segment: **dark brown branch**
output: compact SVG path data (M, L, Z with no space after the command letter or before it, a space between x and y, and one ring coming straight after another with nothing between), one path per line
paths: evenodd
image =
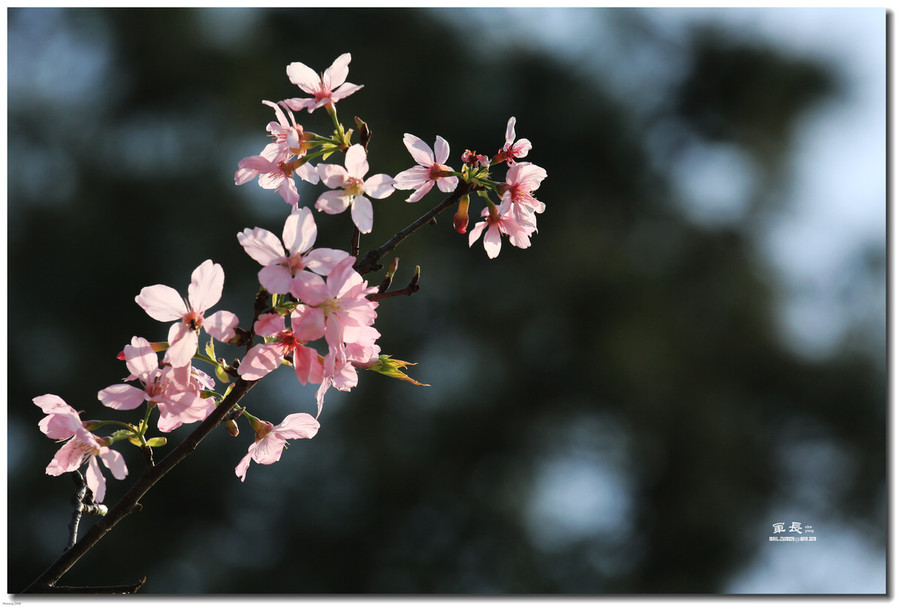
M383 293L387 291L390 287L392 283L393 277L398 267L399 263L399 258L395 257L389 266L384 278L378 287L378 293Z
M77 488L72 500L73 504L73 511L72 518L68 526L69 532L69 541L64 549L64 553L73 547L77 540L78 530L83 512L83 500L86 495L87 487L83 477L78 470L72 472L72 476L76 483Z
M359 253L360 245L360 238L361 234L359 229L355 225L351 239L350 255L354 257L358 257Z
M415 272L408 285L404 288L391 291L387 291L379 290L379 292L367 295L367 298L372 301L377 301L392 297L404 295L411 295L419 290L420 267L416 266Z
M370 251L354 265L355 270L363 275L381 268L378 260L391 251L408 236L423 226L431 222L443 211L457 203L461 197L474 191L476 186L467 182L460 180L455 191L446 199L434 208L395 234L392 238L376 249Z
M109 531L128 515L140 507L138 502L146 492L196 448L199 443L222 421L234 405L238 403L257 382L238 379L231 391L208 417L179 445L155 466L147 468L131 489L109 512L92 526L84 537L55 561L51 566L25 589L22 593L51 593L61 590L54 586L62 576Z

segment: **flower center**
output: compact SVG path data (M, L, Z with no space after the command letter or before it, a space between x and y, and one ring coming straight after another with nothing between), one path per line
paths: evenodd
M277 342L280 343L284 350L283 355L287 359L290 354L300 346L305 344L305 341L299 340L296 338L293 331L289 329L284 329L276 335Z
M290 178L296 166L292 163L279 162L278 164L279 168L286 178Z
M305 269L305 265L303 260L303 256L299 252L293 254L285 260L282 264L284 266L289 270L291 276L295 277L297 273Z
M327 319L329 315L342 311L341 306L339 302L336 298L330 298L320 304L320 307L323 311Z
M194 311L188 311L182 318L182 322L189 326L191 330L196 331L201 327L203 322L203 318L202 314Z
M445 176L443 174L445 167L436 163L430 167L429 174L429 179L435 181Z
M344 189L345 193L350 196L355 196L362 195L365 191L363 180L357 177L350 177L348 183Z

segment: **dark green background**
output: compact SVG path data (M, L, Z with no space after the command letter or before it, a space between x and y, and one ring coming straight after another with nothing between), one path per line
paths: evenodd
M777 330L778 283L755 249L759 219L786 203L783 184L798 124L808 112L847 92L843 78L825 65L709 25L676 40L639 10L571 9L599 32L581 43L588 55L574 62L526 39L493 48L478 28L450 27L445 11L394 9L221 10L8 10L10 64L8 252L8 592L17 593L57 557L65 543L72 483L42 474L56 447L38 431L33 396L55 392L90 418L108 416L94 395L127 373L115 355L134 335L163 340L166 332L133 302L141 287L159 282L185 290L192 270L208 257L223 265L227 279L221 306L249 319L258 266L238 245L235 234L257 225L279 233L287 207L275 193L232 183L237 161L262 149L271 111L259 102L301 95L283 71L294 60L322 70L343 51L353 53L349 80L366 87L338 105L346 126L359 114L372 127L371 172L396 173L411 165L401 135L447 138L454 167L465 147L491 154L501 143L509 115L535 146L528 158L550 174L536 194L548 205L530 250L505 244L496 261L452 230L448 213L400 247L400 282L422 267L421 292L381 303L377 324L384 352L419 363L410 373L432 387L423 389L366 373L351 394L329 393L315 440L294 442L276 466L252 465L244 484L232 472L251 439L246 425L237 440L218 431L142 500L143 509L116 528L60 582L72 585L117 584L148 577L144 593L398 594L723 593L743 569L775 551L794 551L793 570L808 576L821 553L838 551L849 533L877 551L885 550L885 365L883 345L851 337L833 353L815 359L794 354ZM691 223L677 203L670 167L691 141L729 142L761 170L751 205L740 223ZM275 422L293 411L314 411L313 396L282 369L246 397L252 412ZM375 229L362 248L373 247L439 200L435 193L413 207L400 194L375 204ZM819 545L772 547L772 522L788 520L816 525ZM633 93L623 93L622 77L639 70L635 48L668 69ZM349 216L318 216L319 245L347 248ZM858 275L884 282L885 250L881 242ZM623 52L618 73L595 72L590 54ZM312 130L328 132L326 114L297 115ZM826 576L845 591L867 591L838 573ZM130 486L109 478L110 505ZM142 465L138 454L122 447L134 478ZM547 11L520 11L524 20L548 19ZM504 28L504 12L477 21ZM475 9L458 9L454 22L463 25ZM313 204L316 188L301 191L301 202Z

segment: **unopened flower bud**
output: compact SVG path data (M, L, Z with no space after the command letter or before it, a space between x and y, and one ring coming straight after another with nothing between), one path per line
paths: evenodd
M360 142L363 148L367 150L367 146L371 138L372 132L368 125L358 117L354 117L354 118L360 138Z
M235 420L227 420L225 425L228 433L233 437L237 437L239 434L239 428Z
M267 421L261 420L253 416L248 413L244 412L244 416L248 419L251 426L254 430L255 434L255 441L258 441L264 438L274 430L274 425Z
M460 198L457 210L453 217L453 224L458 233L464 234L466 232L469 220L468 213L469 199L469 195L465 195Z

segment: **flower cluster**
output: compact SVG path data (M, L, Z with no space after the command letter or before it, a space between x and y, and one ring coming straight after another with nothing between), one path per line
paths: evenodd
M466 149L459 172L447 164L451 145L439 135L432 146L408 132L402 139L415 164L393 176L383 173L369 175L368 142L372 132L356 117L357 144L338 119L337 104L363 87L347 82L351 55L345 52L320 74L299 61L286 66L288 79L309 96L261 102L273 110L276 118L265 126L271 140L258 155L241 159L233 179L238 186L256 179L262 188L275 191L290 206L279 236L260 226L237 233L238 244L261 266L257 276L260 287L251 323L241 329L237 314L224 310L212 311L222 297L225 275L221 266L207 259L192 272L186 298L173 287L158 284L143 288L134 300L152 318L168 325L166 342L153 342L135 335L119 354L129 373L122 381L98 391L98 400L111 410L128 411L147 405L139 422L88 421L56 395L42 395L33 401L47 415L38 426L50 438L66 441L46 469L50 476L72 471L87 462L87 483L99 503L106 493L100 462L119 480L127 474L123 457L110 446L124 439L146 451L165 444L165 437L148 437L151 412L159 412L155 426L162 434L206 419L221 404L236 381L254 383L283 366L291 367L300 383L316 385L316 413L295 412L274 425L235 405L224 419L231 435L239 435L236 419L243 415L253 430L253 441L234 471L243 482L251 460L264 465L278 461L288 440L313 437L317 432L327 390L349 391L358 384L358 370L369 370L420 385L399 370L410 363L382 354L375 322L380 299L418 290L418 270L407 289L387 292L395 265L380 284L370 286L363 274L380 267L369 265L359 272L358 237L371 232L374 224L373 200L383 200L398 191L413 191L405 200L410 204L420 201L435 187L450 198L423 217L422 223L456 202L453 226L459 233L467 233L471 194L483 200L482 218L468 233L469 246L482 237L487 257L496 258L505 234L513 246L527 249L537 228L536 217L546 206L533 195L547 175L543 168L522 160L532 148L528 139L516 139L514 118L509 119L503 144L491 158ZM328 215L338 215L349 209L354 231L351 251L316 246L318 230L311 207L302 204L296 178L325 188L311 206ZM331 136L320 135L299 125L293 112L313 113L323 108L335 128ZM242 357L230 364L216 355L216 344L245 349ZM506 169L504 181L494 181L489 171L498 165ZM92 433L107 424L118 428L105 437ZM342 162L325 162L333 155L343 155ZM212 366L212 374L199 369L199 363ZM217 379L229 386L217 390ZM381 248L391 250L396 241Z

